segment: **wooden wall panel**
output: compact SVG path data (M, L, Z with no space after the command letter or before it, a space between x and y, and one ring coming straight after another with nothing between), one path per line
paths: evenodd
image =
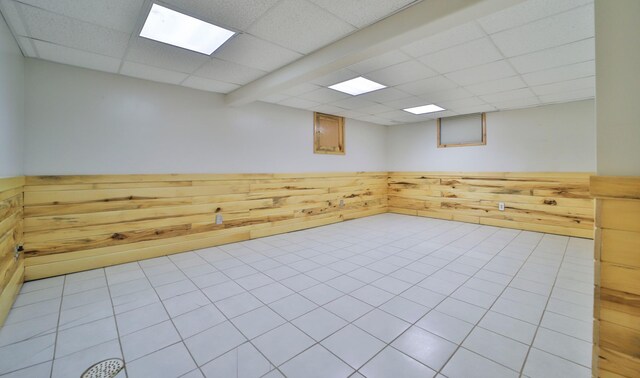
M0 178L0 326L3 323L10 309L23 281L24 265L24 258L22 254L16 259L14 253L16 246L23 243L23 186L25 181L24 177L15 177L11 178Z
M591 180L591 195L597 199L596 214L596 283L594 303L594 326L596 330L594 340L594 374L600 377L640 377L640 177L619 177L593 176Z
M391 172L388 179L389 195L389 211L393 212L527 230L589 238L593 238L594 222L594 203L589 194L589 173L471 173L449 172ZM498 211L499 202L505 202L505 211Z
M34 279L120 263L328 224L387 211L387 172L375 173L249 174L227 175L147 175L47 176L27 177L24 196L24 221L26 268L26 279ZM223 216L223 225L214 224L217 213Z

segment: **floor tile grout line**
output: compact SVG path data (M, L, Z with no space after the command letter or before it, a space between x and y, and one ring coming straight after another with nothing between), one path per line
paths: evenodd
M446 296L425 314L418 319L413 323L410 323L410 326L404 331L391 341L387 346L388 346L411 358L415 360L416 359L412 357L407 355L407 354L391 345L394 341L401 337L404 333L412 327L414 326L419 328L424 329L418 326L417 327L417 323L430 313L435 310L436 310L437 312L436 307L448 298L451 298L451 294L450 294ZM465 255L463 254L462 254L449 262L448 264L433 272L430 276L431 276L437 272L443 270L445 270L446 266L455 261L461 257ZM443 364L442 368L437 370L421 362L416 360L416 361L432 370L436 372L436 374L440 373L440 370L442 370L450 358ZM428 255L430 255L447 246L464 237L468 236L470 234L466 234L461 237L438 249L433 251ZM500 251L501 251L508 246L508 244L499 251L489 260L483 265L483 267L487 265L491 260L498 255ZM500 231L500 229L497 229L497 230L483 239L479 243L489 238L496 233ZM451 341L442 337L438 335L434 334L436 336L445 340L449 342L452 342ZM380 351L370 359L367 363L377 356L381 351ZM461 343L457 345L456 351L460 348L462 341ZM466 282L474 276L469 276L469 278L464 282ZM423 330L431 334L433 334L432 332L425 330ZM518 233L512 240L516 238L520 233ZM475 229L478 230L483 228L479 227ZM462 284L457 287L459 287L465 284L463 282ZM416 284L411 287L413 287L417 286L419 284ZM412 288L410 287L405 290L406 291ZM454 350L454 353L449 357L452 357L455 352ZM473 306L480 307L476 305L475 305ZM367 365L365 363L363 366ZM489 310L485 311L488 312Z
M352 323L354 322L367 314L380 307L372 306L373 308L369 311L356 319L352 322L348 322L337 330L330 334L326 336L320 341L315 342L314 344L293 356L289 359L278 366L281 366L292 360L303 353L310 349L316 345L319 345L337 358L345 363L350 368L355 370L354 373L359 371L359 369L366 365L369 361L377 355L388 346L391 346L390 343L385 343L387 342L381 340L385 345L381 350L368 360L359 367L357 368L353 368L349 363L345 361L323 345L320 343L350 325L352 325L357 328L377 339L380 340L375 336L357 326ZM443 248L452 243L468 235L469 234L465 234L438 249ZM481 228L482 227L475 227L474 231ZM308 336L313 340L315 341L315 339L309 335ZM442 232L444 233L453 230L453 229L446 231ZM296 325L292 323L293 326L299 329ZM300 331L306 334L307 333L300 329ZM430 253L436 252L435 250ZM420 364L425 365L418 361ZM391 293L389 293L393 295L398 296ZM413 359L412 357L408 356L408 357ZM387 302L386 300L383 304ZM318 307L323 307L324 305ZM457 229L458 227L453 228ZM393 316L395 315L389 314ZM461 227L462 225L458 226Z
M120 332L116 316L115 309L111 295L110 286L109 288L108 281L106 272L103 268L103 273L105 278L105 282L107 282L107 289L109 297L109 300L111 304L111 311L113 315L113 319L116 329L116 334L118 337L118 344L122 358L123 364L123 369L125 374L125 378L128 377L128 373L126 364L125 359L124 351L122 345L122 339L120 336Z
M303 353L307 350L311 348L316 345L319 345L324 348L337 358L341 360L341 361L343 360L341 358L337 356L332 352L320 344L321 343L320 341L316 342L315 343L315 339L302 330L290 321L286 319L283 320L287 321L284 323L289 323L294 327L299 330L306 335L311 338L314 342L314 344L293 356L289 359L278 365L275 364L263 355L272 365L277 367L278 368L297 356ZM331 334L322 339L323 340L329 337L335 333L339 331L351 323L348 323L342 327ZM223 313L223 314L232 325L244 336L244 334L238 329L237 328L229 318ZM449 230L444 231L443 234L449 231L462 227L462 225L455 225L457 226ZM250 343L262 354L262 353L252 342L247 338ZM453 241L452 242L466 236L468 234L464 234L466 235L463 235ZM272 329L270 330L263 333L264 334L270 332ZM325 306L323 305L318 305L319 308ZM321 282L314 286L316 286L322 284L322 282ZM476 227L474 230L481 228L482 227ZM343 361L344 362L348 365L346 366L351 366L345 361ZM263 304L266 306L270 308L268 305L269 304ZM264 303L258 298L257 298L260 302ZM316 310L314 309L312 310L308 311L310 312ZM212 302L214 305L215 307L215 302ZM279 326L274 328L274 329L279 327L282 325ZM212 327L211 327L207 329L214 328ZM314 304L316 304L317 305L318 304L314 302ZM301 315L299 317L303 316L305 315ZM206 362L209 363L210 361ZM450 241L449 245L451 243ZM234 280L232 279L231 279L232 281ZM371 312L373 310L372 308ZM431 251L434 252L436 251ZM291 319L294 320L296 319Z
M352 246L358 245L360 243L354 242L350 245L342 245L341 247L339 241L350 240L354 239L347 236L349 235L341 235L338 241L332 245L336 248L332 251L321 250L321 251L314 249L314 252L319 252L312 256L300 256L296 254L302 251L298 250L285 253L286 254L281 254L276 257L294 254L302 259L297 261L307 260L313 262L319 266L313 269L309 269L302 271L292 268L298 272L296 275L302 275L313 278L319 282L315 286L322 284L328 285L327 282L340 277L346 276L353 279L363 283L364 286L369 285L376 288L376 286L372 284L376 281L387 277L395 277L391 275L400 270L405 269L413 263L417 262L423 258L430 255L435 253L439 250L449 246L454 243L458 240L470 235L477 230L481 230L483 227L476 227L475 229L467 231L467 232L456 239L447 241L447 243L440 246L436 249L428 252L428 254L424 255L417 259L412 256L408 257L404 256L398 256L410 262L403 264L386 262L386 264L392 265L395 269L391 271L383 273L382 271L375 271L382 276L375 280L368 282L361 281L353 277L347 275L355 270L362 268L366 268L371 269L369 266L387 259L387 258L399 255L407 251L411 252L414 254L421 254L418 252L412 251L411 248L416 246L429 240L436 239L440 236L445 235L448 233L453 232L455 233L455 230L463 226L463 223L455 227L442 230L441 234L431 235L428 239L418 238L414 237L420 233L420 232L413 228L411 233L404 233L402 237L396 238L391 237L390 232L386 231L384 235L379 237L380 244L376 246L369 246L367 250L348 250L348 248ZM255 253L264 256L264 259L258 260L242 259L243 256L233 256L233 251L228 251L222 250L225 254L229 255L229 258L233 258L239 261L241 265L250 266L254 269L256 269L256 273L261 273L262 271L258 268L253 267L251 264L254 263L259 263L259 261L265 261L268 259L277 263L281 266L288 266L292 263L283 263L279 261L275 260L275 258L264 254L259 251L254 250L246 254L251 254ZM358 255L362 255L366 256L371 259L375 260L371 262L363 265L356 263L348 262L351 264L359 266L355 269L348 270L337 270L330 266L329 265L338 263L346 261L349 259ZM431 272L428 276L416 271L416 273L420 273L423 277L421 280L415 283L404 281L402 281L406 283L411 285L405 291L411 288L416 286L425 279L430 276L441 270L446 269L449 265L466 256L473 248L463 247L461 248L466 248L465 252L459 255L452 260L448 260L446 265L444 265L435 271ZM329 279L321 279L319 280L306 274L310 271L322 268L330 269L338 273L338 275ZM386 252L390 254L387 257L366 255L369 252L379 250L386 246L396 249L395 251ZM204 260L207 264L212 266L215 271L220 273L227 277L229 282L237 282L235 281L242 278L246 276L244 276L235 278L235 279L229 276L222 270L212 265L212 263L206 260L201 256L197 255L199 259ZM336 258L336 261L331 262L319 263L312 259L321 255L324 254L331 256L332 258ZM381 311L385 311L379 307L384 305L385 301L384 303L377 306L373 306L373 308L360 316L360 317L352 321L345 319L343 319L347 321L347 325L352 324L357 327L354 323L359 319L369 313L375 309L380 309ZM178 262L170 258L172 256L166 256L169 257L168 261L177 267L185 276L185 278L190 280L193 277L184 273L183 268L179 267ZM340 298L347 296L354 298L350 294L355 290L345 291L341 290L329 285L330 286L340 292L341 294ZM337 257L335 252L346 249L350 257L342 258ZM409 238L416 239L416 242L410 245L399 243L398 242L404 238ZM182 295L194 292L202 292L203 288L199 288L196 284L196 289L189 292L179 294L165 299L166 300ZM159 297L156 288L157 288L174 283L181 282L179 281L159 285L155 285L151 284L151 286L154 290L155 294ZM149 280L149 276L144 267L138 266L137 270L138 269L142 270L143 274L147 281ZM481 267L477 267L474 265L468 265L474 268L478 268L472 276L471 274L465 282L474 277L477 272L483 268ZM562 271L562 261L558 269L557 267L555 281L559 278L560 273L558 272ZM293 291L292 293L285 297L277 299L280 300L293 295L294 294L299 294L300 291L296 291L295 289L287 288ZM113 307L113 299L110 293L110 286L108 282L106 287L109 293L110 300L112 303L112 309ZM492 258L486 262L483 267L496 257L498 256L499 252L490 257ZM394 295L390 300L399 296L402 292L397 294L394 292L389 294ZM62 302L66 296L61 295L60 301L60 309L62 307ZM244 292L251 294L250 290L248 290L241 286ZM519 289L530 293L534 293L539 295L539 293L530 291L523 289ZM326 310L324 307L326 304L318 306L315 302L316 307L314 309L321 307ZM305 244L298 239L297 240L296 244L300 245ZM565 253L562 258L566 257L566 251L568 247L568 243L565 247ZM457 289L464 286L464 282L460 285L457 285ZM88 289L74 294L79 294L85 291L93 290L92 289ZM315 342L312 347L316 345L321 343L322 339L321 341ZM258 300L269 308L270 306L258 299ZM378 287L377 288L386 292L386 290L382 287ZM314 238L310 238L310 240L316 240L319 238L314 236ZM277 247L273 247L269 249L269 251L279 248ZM273 281L281 284L281 280L275 280ZM450 294L445 297L445 299L451 297L452 294ZM490 234L482 240L485 240L491 236ZM363 227L354 230L359 232ZM511 282L517 277L513 275ZM427 313L431 312L435 308L431 308ZM161 299L159 299L162 303L164 307L164 301ZM244 248L251 249L251 248L247 246L243 246ZM398 317L392 314L388 315L398 318ZM502 228L496 228L496 232L501 229ZM563 289L569 291L574 291L571 289ZM453 270L451 271L457 274L457 271ZM413 302L407 298L401 297L407 300ZM477 241L476 245L481 242L482 241ZM463 300L457 299L463 302L468 303ZM289 323L294 319L286 321ZM390 344L391 343L386 343L385 347ZM250 289L253 290L259 288L259 287ZM89 280L93 278L89 278L83 281ZM56 330L56 338L57 336L58 330ZM60 317L61 309L58 314ZM538 328L542 326L539 323ZM225 318L229 319L225 314ZM196 251L192 251L193 253L198 252ZM503 291L508 287L508 284ZM549 294L551 297L552 291ZM504 257L513 258L508 256ZM339 246L335 246L336 243ZM462 273L466 275L468 273ZM568 279L572 279L570 276ZM491 309L487 309L488 312ZM359 239L362 240L367 240L365 239ZM152 268L153 266L147 267ZM270 304L274 302L273 300ZM472 305L476 304L470 303ZM171 321L173 319L170 317ZM60 320L58 318L58 323ZM43 300L42 302L47 301ZM241 314L236 315L240 316ZM461 264L467 265L463 263ZM363 330L364 332L368 332ZM404 321L403 319L400 320ZM371 336L375 337L374 335ZM165 309L166 312L166 306Z
M66 275L63 279L63 283L61 293L60 299L60 303L58 315L58 319L54 341L54 347L51 361L51 365L50 376L52 377L53 375L56 356L58 336L59 336L59 324L60 322L63 303L64 297L64 289L66 281ZM115 317L114 320L115 322Z
M430 313L435 310L436 307L450 296L444 296L444 298L440 301L434 307L429 309L430 310L414 322L412 323L406 322L410 324L408 328L395 337L395 338L385 345L385 348L382 349L363 364L357 371L368 364L371 361L383 351L386 347L390 347L426 367L438 373L436 370L425 364L408 355L402 351L396 348L391 344L403 335L407 331L412 327L416 326L421 329L423 329L416 325L420 320ZM425 257L430 255L469 235L470 234L465 234L459 238L454 240L431 252L427 255ZM437 272L445 269L448 264L441 267L426 277L425 279L431 276ZM376 308L392 316L398 317L393 314L392 315L379 307L393 299L392 297L390 300L385 302ZM401 294L409 290L414 287L418 286L418 282L402 292L395 296L401 296ZM497 232L499 231L497 230L493 233L484 238L483 241L487 239ZM454 261L463 256L462 254L448 263L450 263ZM474 229L474 231L482 229L482 226L481 226ZM412 299L404 298L412 302L419 304L420 303L410 300ZM450 341L439 336L434 334L436 336L445 340ZM424 330L427 332L432 333L426 330ZM420 281L421 283L424 279ZM365 329L364 331L368 333ZM428 307L423 305L421 306ZM443 294L437 293L441 295Z
M494 304L509 287L509 285L526 264L526 263L531 256L540 245L546 234L542 233L540 238L536 244L531 250L523 261L520 267L517 272L513 275L511 280L506 284L504 288L493 303L491 307L486 311L474 326L458 345L457 349L449 358L438 372L438 373L442 373L442 371L457 352L461 348L468 350L471 352L508 369L515 372L515 370L503 364L481 355L475 352L464 347L463 346L464 341L466 340L476 327L481 327L479 328L486 329L483 327L479 326L479 324L490 311ZM523 230L518 233L518 236L522 234ZM501 250L501 251L505 249L508 245ZM510 318L517 319L509 316ZM487 331L494 332L489 330ZM533 340L530 342L533 343ZM516 236L514 239L518 237Z
M220 355L215 357L212 359L204 362L201 367L192 355L192 357L196 365L202 374L205 375L201 368L205 365L209 363L231 351L238 348L241 345L247 343L251 344L253 348L257 350L270 364L274 369L270 369L267 374L277 368L278 367L261 352L251 341L231 320L211 299L200 289L199 289L202 293L211 303L222 315L231 326L235 328L237 332L238 332L245 338L244 342L228 351L225 352ZM215 327L225 322L221 322L211 327L206 328L195 335L190 336L189 338L195 336ZM172 261L173 264L177 267L180 272L184 273L181 268ZM191 283L195 285L195 284L188 275L184 274ZM227 276L224 272L220 271L223 274L228 277L231 281L235 282L236 281ZM179 332L178 333L183 343L185 340ZM269 306L263 303L260 299L256 297L257 300L264 304L263 305L268 307ZM191 352L185 343L185 346L191 356ZM173 318L169 315L169 316L173 323ZM176 328L174 323L174 328ZM222 298L225 299L227 298Z
M153 290L158 298L159 303L161 304L174 329L178 335L181 341L171 344L174 345L178 343L183 344L189 355L194 363L196 367L200 372L200 373L204 375L198 364L193 356L191 352L184 342L185 341L181 334L179 333L174 321L157 291L155 287L149 278L149 275L145 272L144 267L140 266L143 274L149 281ZM179 269L171 259L167 258L171 263ZM157 350L145 355L147 356L156 352ZM192 369L187 372L188 373L196 369ZM154 325L161 324L162 322L154 324ZM143 357L141 357L136 360L138 360Z
M527 361L536 339L548 305L552 297L552 292L550 292L541 315L540 321L536 328L535 332L526 354L520 371L520 375L524 375L524 370ZM556 272L556 277L555 277L553 286L554 288L557 281L557 275L561 268L570 240L568 237L563 253L562 258L558 267L558 272ZM556 356L555 354L546 352L553 355L557 357L564 358L560 356Z

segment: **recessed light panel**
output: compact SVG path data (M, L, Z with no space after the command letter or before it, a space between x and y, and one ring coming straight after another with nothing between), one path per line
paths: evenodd
M357 95L370 92L381 89L386 88L386 86L367 79L363 77L358 77L353 79L332 85L329 88L352 95Z
M154 3L151 9L139 36L205 54L210 55L235 34L234 32L172 10Z
M437 112L445 110L445 109L434 104L428 104L430 105L426 105L415 107L403 109L403 110L417 115L435 112Z

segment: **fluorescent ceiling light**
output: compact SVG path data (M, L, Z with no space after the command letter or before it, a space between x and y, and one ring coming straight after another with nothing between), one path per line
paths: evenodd
M205 54L210 55L236 33L231 31L172 10L154 3L151 9L139 36Z
M359 77L339 83L330 86L329 88L352 95L357 95L370 92L384 88L386 88L386 86L367 79L363 77Z
M434 104L428 104L430 105L426 105L415 107L403 109L405 111L415 114L423 114L442 111L445 110L445 109Z

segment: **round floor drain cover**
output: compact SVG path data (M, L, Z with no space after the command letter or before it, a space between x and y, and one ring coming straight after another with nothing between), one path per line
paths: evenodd
M116 358L112 358L101 361L93 365L86 370L81 376L81 378L112 378L116 376L123 368L124 364L123 360Z

